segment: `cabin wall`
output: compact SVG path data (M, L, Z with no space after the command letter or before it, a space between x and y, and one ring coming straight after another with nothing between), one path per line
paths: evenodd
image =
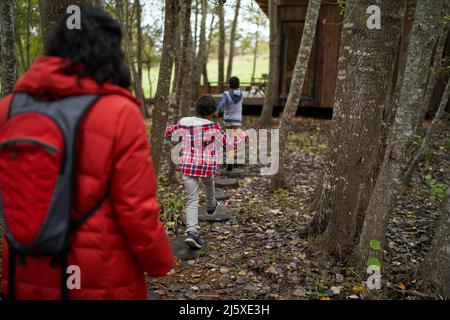
M329 107L333 107L336 83L341 31L343 18L339 13L339 9L337 5L327 1L321 7L315 45L311 59L311 64L308 72L303 90L303 97L301 101L301 106ZM280 99L280 105L284 104L286 97L286 92L289 88L285 83L291 76L292 70L292 59L295 60L298 49L287 52L283 52L283 46L287 45L286 42L297 47L300 43L301 33L297 34L292 32L286 32L286 39L280 39L279 48L280 55L279 60L279 74L277 78L277 88ZM304 22L307 10L307 1L299 0L278 0L278 30L283 31L287 24L298 22ZM287 60L290 61L290 67L286 68ZM299 37L295 40L291 37Z
M306 83L302 92L304 96L301 101L301 106L334 107L335 90L337 78L339 54L343 19L336 0L323 0L319 18L315 47L312 59L314 63L309 72L309 76L313 75L313 99L305 99L305 95L311 92L311 84ZM301 22L305 20L308 3L308 0L277 0L278 12L278 31L282 32L284 24L288 22ZM290 32L289 37L300 37L294 41L291 39L279 39L278 46L278 64L276 82L277 94L279 98L278 105L283 106L286 101L286 96L284 96L286 89L282 83L287 71L283 69L283 59L288 59L292 60L292 56L296 57L297 49L283 56L282 48L286 41L291 41L299 45L302 34L291 34ZM399 49L400 54L395 66L396 77L398 77L399 68L406 57L406 50L414 16L413 10L411 14L405 17L404 33L401 38ZM433 114L436 110L442 97L449 76L445 74L438 79L429 108L429 114ZM256 0L267 15L268 13L268 0ZM445 56L450 55L450 34L446 45ZM450 100L447 105L447 109L450 113Z

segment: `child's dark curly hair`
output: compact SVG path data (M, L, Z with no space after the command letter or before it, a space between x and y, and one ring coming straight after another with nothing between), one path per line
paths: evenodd
M209 116L215 113L216 111L216 103L214 99L211 95L205 95L200 97L197 101L196 106L196 111L197 115L202 117L205 116Z

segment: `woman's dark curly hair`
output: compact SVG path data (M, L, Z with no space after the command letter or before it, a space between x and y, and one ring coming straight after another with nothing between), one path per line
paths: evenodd
M46 55L51 56L55 56L68 59L73 62L67 70L68 74L76 74L80 77L90 76L94 78L98 84L102 84L106 82L110 82L125 88L130 88L130 75L129 70L124 60L124 56L121 48L122 34L121 25L107 13L101 9L88 6L80 6L81 12L81 29L69 29L66 22L70 15L68 14L60 21L53 32Z

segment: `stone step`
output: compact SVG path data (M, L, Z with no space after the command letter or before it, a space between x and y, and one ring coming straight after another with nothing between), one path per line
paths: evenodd
M199 213L198 215L199 221L214 222L223 222L227 221L231 219L231 211L225 208L221 207L218 208L215 214L211 215L206 212L206 208L205 207L201 207L200 209L199 207Z
M230 198L229 194L225 191L221 189L216 189L215 191L215 195L216 199L220 201L221 200L226 200Z
M244 178L246 175L246 170L242 168L235 168L231 171L229 171L225 170L221 171L221 175L228 178Z
M203 249L197 250L192 249L188 246L186 245L185 241L185 237L178 237L170 240L172 250L175 257L179 259L184 261L193 260L200 256L201 253ZM205 248L206 244L206 241L205 244L203 248Z
M215 177L215 183L217 187L224 188L234 188L239 186L239 182L237 179L233 178L219 177Z

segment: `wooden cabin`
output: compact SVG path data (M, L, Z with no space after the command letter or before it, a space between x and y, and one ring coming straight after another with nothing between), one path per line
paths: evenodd
M319 21L317 28L315 44L306 77L300 106L307 106L333 108L334 101L342 26L343 17L336 2L328 0L323 2L320 12ZM277 58L279 67L277 71L277 85L278 105L283 107L289 93L290 85L303 30L308 4L308 0L277 0L277 29L281 34L278 43L278 54ZM268 0L255 0L264 11L268 16Z
M340 9L336 0L322 0L322 5L320 10L315 43L304 85L300 107L310 107L333 108L337 76L343 17L340 13ZM283 107L286 101L302 35L308 4L308 0L277 0L277 30L281 35L278 42L278 53L277 84L278 106ZM448 75L443 75L438 79L429 108L431 113L437 109L444 91ZM411 30L413 18L411 15L406 15L404 25L405 32L401 39L400 52L404 52L408 37ZM268 15L268 0L255 0L264 12ZM450 41L448 37L446 45L445 55L450 55ZM450 100L446 110L450 110Z

